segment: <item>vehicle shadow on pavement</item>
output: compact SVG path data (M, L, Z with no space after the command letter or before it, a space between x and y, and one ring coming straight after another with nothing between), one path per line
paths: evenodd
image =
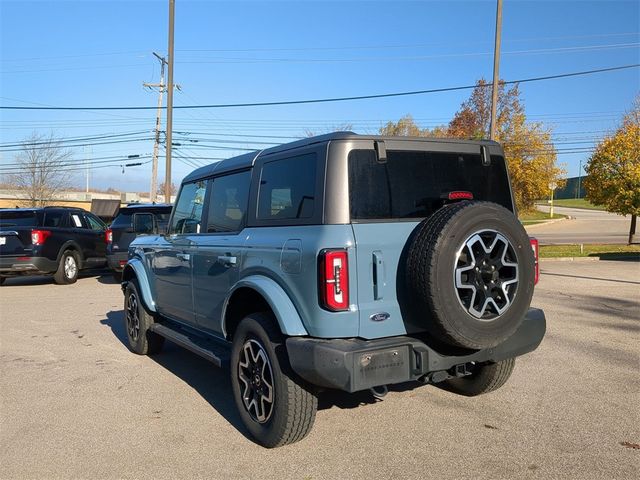
M150 355L149 358L185 382L207 401L219 414L248 439L253 439L245 428L235 406L230 383L228 368L217 368L209 362L190 352L178 346L167 340L160 354ZM127 340L124 322L124 310L108 312L105 319L99 321L103 325L109 326L117 339L127 347Z
M197 392L222 416L234 427L247 438L252 438L245 428L237 411L233 397L228 368L217 368L202 358L167 341L160 353L148 357L182 380ZM382 401L374 396L370 391L362 391L351 394L336 390L325 390L318 395L318 409L323 410L335 407L342 409L358 408L369 405L373 405ZM124 322L124 310L108 311L105 319L100 320L101 324L110 327L114 335L123 345L127 346L127 340ZM400 392L413 389L421 385L415 383L405 383L389 386L389 392Z

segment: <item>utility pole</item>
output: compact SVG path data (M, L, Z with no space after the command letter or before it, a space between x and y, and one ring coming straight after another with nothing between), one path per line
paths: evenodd
M497 0L496 25L494 55L493 80L492 85L491 121L490 122L490 139L495 141L497 126L497 108L499 84L499 68L500 54L501 36L502 14L502 0Z
M165 64L167 64L166 59L154 52L152 52L155 57L157 57L161 65L161 72L160 83L156 84L143 83L143 86L148 88L157 87L159 90L155 133L155 139L152 162L152 171L150 187L150 201L155 203L157 192L158 166L158 154L160 139L161 118L163 101L163 94L166 87L164 80Z
M174 55L174 22L175 0L169 0L169 11L168 54L168 76L167 95L166 150L165 187L165 203L171 203L171 161L172 143L172 125L173 121L172 117L173 109L173 77Z
M580 195L581 182L582 164L582 159L579 160L578 182L577 186L576 199L579 198L581 198Z

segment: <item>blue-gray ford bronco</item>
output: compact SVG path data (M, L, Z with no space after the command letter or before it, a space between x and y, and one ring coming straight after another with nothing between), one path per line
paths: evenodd
M315 420L318 393L329 388L352 392L368 390L380 398L389 385L412 381L437 385L468 397L501 388L513 371L516 357L535 350L545 334L545 317L541 309L529 308L537 276L537 242L529 238L517 219L503 151L496 142L368 136L337 132L242 155L197 169L183 180L165 234L138 237L130 246L122 283L127 336L130 349L137 354L157 354L167 339L229 369L234 400L247 430L262 446L275 447L298 441L308 434Z

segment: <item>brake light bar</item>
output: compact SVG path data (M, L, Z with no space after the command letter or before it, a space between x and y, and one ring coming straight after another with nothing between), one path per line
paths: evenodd
M346 249L321 250L319 257L319 298L321 307L331 311L343 311L348 310L349 306L348 253Z
M113 234L112 229L108 228L105 232L105 241L108 245L109 244L113 242Z
M31 242L33 246L43 245L47 238L51 235L51 231L45 230L32 230L31 235Z
M532 237L530 237L530 244L534 254L535 263L535 267L534 284L537 284L539 280L539 243L537 239Z
M452 191L454 192L449 192L447 196L448 200L473 200L473 195L471 192L465 191Z

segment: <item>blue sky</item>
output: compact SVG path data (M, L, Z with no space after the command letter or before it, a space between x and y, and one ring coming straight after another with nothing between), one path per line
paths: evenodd
M256 102L372 94L465 85L491 76L496 1L329 2L317 1L279 2L229 2L176 0L175 43L175 81L183 89L175 94L175 105ZM97 106L156 105L158 93L142 88L142 83L159 81L159 64L151 52L167 53L167 1L13 1L1 0L0 5L0 105ZM384 123L410 113L423 127L447 123L470 92L461 91L406 97L308 105L175 111L173 129L190 135L176 134L173 179L183 178L194 166L304 135L307 130L321 133L349 123L358 133L374 133ZM640 63L640 1L504 1L501 78L515 79ZM124 136L86 142L94 145L72 148L74 162L106 160L90 171L92 186L133 191L147 190L151 165L121 169L125 156L140 154L146 162L153 149L154 111L0 111L0 144L21 141L33 132L67 138L124 134ZM572 153L565 149L590 147L615 126L640 89L640 68L596 75L525 84L521 88L529 119L551 127L569 175L577 175L579 162L588 159L589 153ZM15 151L0 151L0 163L13 164ZM85 182L81 171L69 171L80 186ZM160 177L165 176L161 157Z

